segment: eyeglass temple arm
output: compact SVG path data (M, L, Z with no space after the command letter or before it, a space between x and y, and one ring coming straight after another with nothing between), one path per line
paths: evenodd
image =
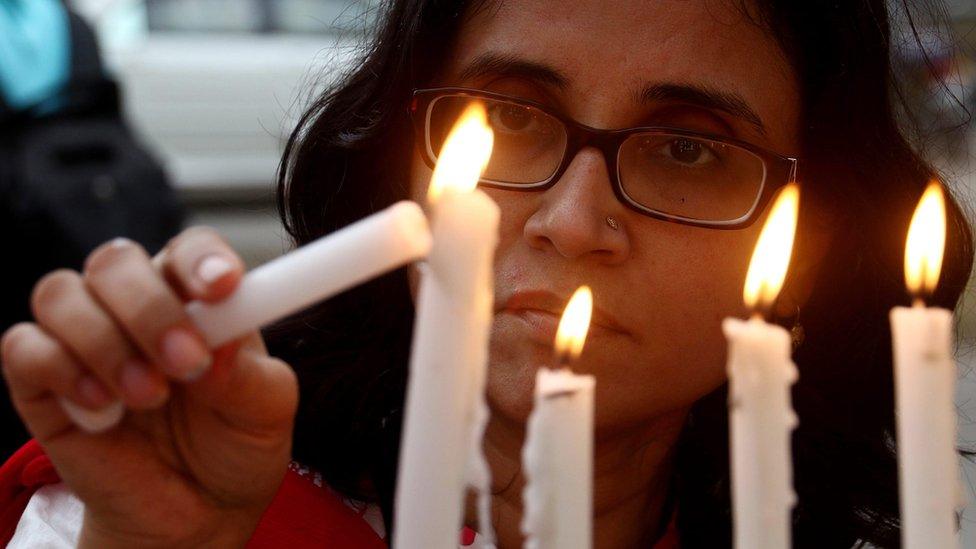
M795 158L786 158L790 163L788 174L787 182L790 183L795 182L797 178L798 166L798 160Z

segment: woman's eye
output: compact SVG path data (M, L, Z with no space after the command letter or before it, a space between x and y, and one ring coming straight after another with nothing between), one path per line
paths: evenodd
M670 141L667 145L667 155L675 160L684 164L697 165L708 163L716 157L711 150L701 142L689 139L676 138Z
M534 119L533 113L527 108L514 105L502 105L491 109L490 116L491 125L495 128L505 131L524 131L529 128Z
M669 152L672 157L681 162L693 164L701 158L703 150L701 144L696 142L685 139L675 139L670 142L669 147Z

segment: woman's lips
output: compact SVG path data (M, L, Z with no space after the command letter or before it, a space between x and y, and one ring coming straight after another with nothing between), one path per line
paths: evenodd
M537 290L535 291L516 291L506 299L500 300L501 307L497 309L498 314L509 315L519 320L527 329L529 337L536 342L546 345L553 345L559 321L563 310L568 300L568 296L564 298L548 291ZM599 308L595 308L587 338L599 337L612 334L623 335L627 333L613 318Z
M505 309L501 313L512 315L526 326L531 340L544 345L552 345L554 341L559 321L559 317L547 311L543 311L534 309Z

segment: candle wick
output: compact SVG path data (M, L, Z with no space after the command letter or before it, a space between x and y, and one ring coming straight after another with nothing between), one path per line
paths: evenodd
M761 291L752 309L751 319L760 320L768 322L771 322L775 304L775 298L770 300L764 299Z
M569 352L563 352L557 351L555 357L555 361L558 368L563 369L570 369L570 365L572 361Z
M577 392L575 390L566 389L550 393L545 395L546 400L553 400L559 398L568 397L573 395Z

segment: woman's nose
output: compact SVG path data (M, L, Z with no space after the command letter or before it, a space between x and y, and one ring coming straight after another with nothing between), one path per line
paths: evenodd
M538 208L527 221L524 228L524 235L530 246L536 249L553 251L568 259L583 259L590 258L605 264L619 263L628 256L630 245L626 224L622 221L627 214L626 209L615 197L610 182L606 161L601 151L587 146L578 153L557 183L543 193Z

